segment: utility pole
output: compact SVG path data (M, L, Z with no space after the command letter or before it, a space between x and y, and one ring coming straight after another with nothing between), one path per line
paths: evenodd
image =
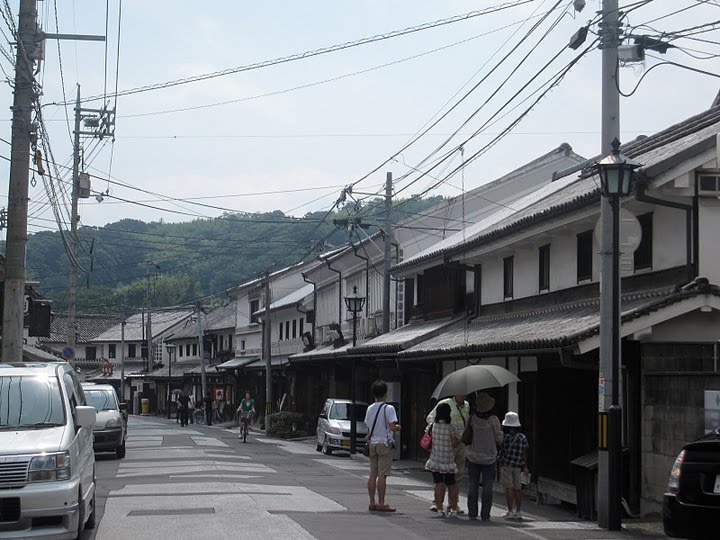
M125 401L125 328L127 323L125 315L123 313L121 324L121 345L120 349L121 367L121 392L120 397L121 401Z
M387 172L386 178L385 197L384 241L383 289L383 306L382 333L388 333L390 330L390 285L391 281L390 276L392 237L392 172Z
M272 390L272 377L271 354L271 327L269 318L270 314L270 306L271 302L270 293L270 273L266 270L265 279L263 285L263 294L265 313L262 323L262 328L263 350L266 362L266 411L265 427L268 428L267 415L272 414L272 401L273 397Z
M30 157L30 146L33 135L32 116L33 102L36 96L33 88L34 78L34 62L32 58L36 43L37 21L36 0L20 0L18 36L13 107L10 176L9 178L7 224L2 349L2 362L22 361L24 314L25 276L25 256L27 237L28 189Z
M620 270L613 264L613 212L608 198L601 196L601 241L600 318L599 407L600 426L608 425L610 407L619 404L619 381L613 376L613 349L616 348L616 360L620 362L619 337L613 337L613 328L619 328L620 321L619 313L613 314L613 281L620 278L614 274ZM602 0L602 18L600 31L602 55L602 91L601 156L611 154L611 143L615 138L620 139L619 116L619 96L617 76L618 58L617 50L620 40L618 0ZM598 473L598 526L612 530L619 530L621 526L621 481L620 456L610 456L608 445L600 443ZM620 295L619 285L616 292Z
M202 321L203 310L200 302L198 302L196 306L197 313L199 346L198 347L200 356L201 376L201 397L204 399L207 394L206 375L206 371L204 349L204 335Z
M78 239L77 234L79 185L80 148L81 109L80 94L80 87L78 83L76 96L73 153L72 188L71 220L70 247L68 283L68 328L67 345L74 350L76 345L77 327L76 316L77 294L77 277L78 273L77 254Z

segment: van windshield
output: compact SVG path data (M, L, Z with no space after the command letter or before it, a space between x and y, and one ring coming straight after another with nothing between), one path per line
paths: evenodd
M95 407L96 411L109 410L117 410L118 408L117 401L115 397L114 391L106 390L95 390L87 388L84 388L84 392L88 405Z
M20 428L32 429L65 425L65 414L58 382L55 377L39 376L0 376L0 430Z
M339 420L351 420L350 415L352 404L348 403L334 403L331 410L330 419ZM355 417L357 421L362 421L364 420L367 408L366 404L355 403Z

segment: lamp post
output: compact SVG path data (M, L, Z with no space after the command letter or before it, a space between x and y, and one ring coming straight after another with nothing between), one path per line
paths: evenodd
M357 429L356 406L356 389L357 385L356 360L353 355L351 359L351 410L350 415L351 427L350 454L356 453L356 437ZM352 343L353 349L356 345L357 333L357 314L362 311L365 301L365 297L358 297L357 292L357 286L353 286L353 296L344 298L345 303L348 311L352 313L353 317L353 332Z
M620 153L620 143L616 137L611 144L612 152L598 163L597 167L601 183L601 194L608 199L612 212L612 301L611 338L612 342L609 366L607 360L606 351L601 351L601 368L606 374L608 367L611 375L611 405L607 411L607 439L599 441L601 449L607 443L608 461L607 474L608 530L617 530L621 529L621 492L622 478L621 471L622 421L622 410L619 400L620 354L620 276L619 259L620 255L619 234L619 201L622 196L628 196L632 190L635 170L641 165Z
M175 345L170 343L166 344L166 350L169 356L168 363L168 378L167 407L167 418L170 419L171 415L170 411L171 405L171 370L172 356L175 349Z

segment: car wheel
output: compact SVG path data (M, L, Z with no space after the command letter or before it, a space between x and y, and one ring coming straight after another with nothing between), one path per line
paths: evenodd
M123 444L116 449L116 455L118 459L121 459L125 457L126 453L126 446L124 442L123 443Z
M324 439L322 446L322 453L326 455L330 455L332 454L332 450L329 446L328 444L327 435Z
M90 514L86 522L85 527L87 529L94 529L96 525L96 499L95 490L93 493L91 504L92 509Z
M316 451L319 452L322 450L322 444L318 444L320 443L316 444Z

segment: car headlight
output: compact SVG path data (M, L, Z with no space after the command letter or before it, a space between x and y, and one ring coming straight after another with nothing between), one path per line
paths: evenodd
M35 457L30 461L28 480L30 482L40 482L58 480L66 480L71 477L70 458L69 451L55 454L44 454Z
M118 419L116 418L112 418L106 422L105 428L107 429L120 427L122 422Z
M328 433L335 435L341 435L342 433L341 429L336 427L329 427L327 430Z

